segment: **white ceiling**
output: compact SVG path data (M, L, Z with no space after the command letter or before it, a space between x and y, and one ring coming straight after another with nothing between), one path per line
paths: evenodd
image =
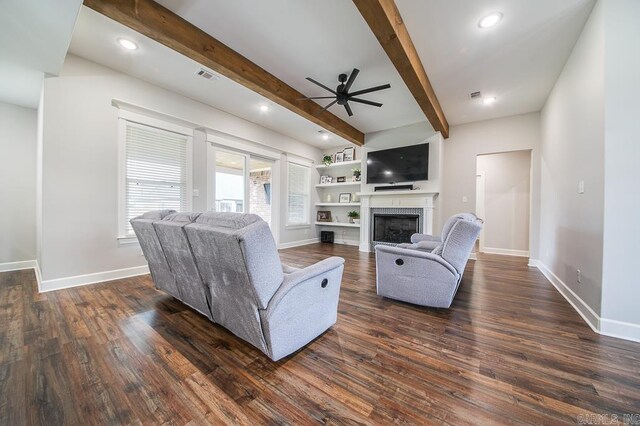
M453 125L541 110L596 0L395 0L398 6L449 122ZM331 87L337 86L337 75L356 67L361 70L353 90L390 82L392 89L370 94L366 98L384 103L382 109L353 103L354 116L349 118L343 108L336 105L329 110L366 134L426 121L424 115L352 2L344 0L234 0L157 0L163 5L210 34L306 95L318 97L327 93L304 79L311 77ZM230 80L223 77L216 81L208 81L194 76L197 63L87 8L83 8L77 23L70 49L72 53L159 85L289 136L322 148L345 145L346 141L334 135L326 142L318 136L318 126ZM496 27L482 30L478 26L479 19L492 11L501 11L505 17ZM479 90L486 96L497 96L497 102L490 106L468 99L468 92ZM118 37L128 37L141 45L138 51L126 52L115 43ZM257 107L267 103L272 107L268 113L260 113Z
M587 19L596 0L457 0L453 1L433 0L396 0L397 5L422 61L449 123L453 125L536 111L540 110L557 79ZM503 13L504 17L497 26L487 29L480 29L477 24L481 18L495 11ZM497 96L497 101L490 106L468 99L468 93L479 90L486 96Z
M318 133L321 127L278 105L258 94L222 76L217 80L207 80L194 74L202 67L198 63L84 6L78 18L70 47L69 52L157 85L250 121L283 134L318 147L322 149L348 145L347 141L332 134L329 140L323 140ZM117 39L122 37L133 41L140 47L134 51L127 51L118 46ZM269 111L263 112L258 108L262 105L269 105Z
M306 95L311 96L327 96L326 91L305 80L308 76L334 89L338 84L338 74L351 72L354 67L361 71L351 90L357 90L388 83L392 88L361 97L385 104L380 108L354 103L350 104L354 114L350 118L342 107L335 105L330 108L331 112L365 133L412 124L425 120L424 115L369 28L351 1L343 0L271 0L267 1L245 0L159 0L158 2L211 35ZM324 106L326 102L318 101Z
M0 101L33 108L38 106L44 74L57 74L61 69L69 44L78 12L83 0L40 0L36 2L21 0L3 0L0 18Z

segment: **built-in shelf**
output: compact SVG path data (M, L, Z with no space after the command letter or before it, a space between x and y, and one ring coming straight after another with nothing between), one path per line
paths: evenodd
M361 160L353 160L351 161L346 161L337 163L333 163L328 166L323 165L325 164L317 165L316 168L319 169L328 169L341 167L348 166L352 166L359 165L361 164Z
M315 222L315 225L324 226L343 227L360 228L360 224L349 223L341 222Z
M334 206L358 206L362 205L358 202L346 203L334 203L324 202L326 203L319 202L321 203L316 203L315 206L327 206L325 207Z
M339 183L320 184L316 184L315 187L320 188L331 187L350 186L360 186L362 182L341 182Z

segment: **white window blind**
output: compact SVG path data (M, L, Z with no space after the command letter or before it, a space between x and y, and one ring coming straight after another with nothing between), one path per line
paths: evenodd
M187 211L187 152L188 136L131 122L126 122L125 159L125 203L124 208L125 230L125 237L135 236L129 222L133 218L151 210L172 209L179 211Z
M303 166L293 163L288 163L288 212L287 223L291 225L309 224L309 177L310 171L309 167Z

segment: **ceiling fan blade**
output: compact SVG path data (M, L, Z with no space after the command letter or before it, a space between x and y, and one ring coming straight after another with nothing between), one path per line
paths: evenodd
M351 96L355 96L359 95L373 92L390 88L390 84L384 84L386 85L382 85L354 92L349 94Z
M344 105L345 109L350 117L353 115L352 111L349 105L347 104L349 103L345 103Z
M321 99L335 99L335 96L321 96L317 97L307 97L299 98L296 100L304 100Z
M330 107L336 103L337 103L337 99L335 100L323 108L322 111L324 111L328 109Z
M380 107L384 104L375 102L362 99L354 98L349 98L349 102L350 101L361 103L378 107Z
M309 77L306 78L306 79L311 82L317 85L334 94L335 95L337 95L337 93L333 90L319 82Z
M359 70L355 68L354 68L347 81L343 91L348 93L349 90L355 80L355 79L359 73Z

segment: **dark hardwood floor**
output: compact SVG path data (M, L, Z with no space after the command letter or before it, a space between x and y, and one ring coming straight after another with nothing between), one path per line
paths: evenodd
M154 289L149 275L38 295L32 270L0 273L0 424L221 424L298 424L321 423L348 424L483 424L522 423L547 424L576 423L581 415L640 413L640 344L596 335L537 270L527 267L525 259L485 255L469 263L458 294L450 310L427 309L384 299L375 294L375 263L372 255L359 253L355 247L314 245L281 251L284 262L301 267L335 254L347 258L337 324L301 351L275 364L257 350L170 297Z

